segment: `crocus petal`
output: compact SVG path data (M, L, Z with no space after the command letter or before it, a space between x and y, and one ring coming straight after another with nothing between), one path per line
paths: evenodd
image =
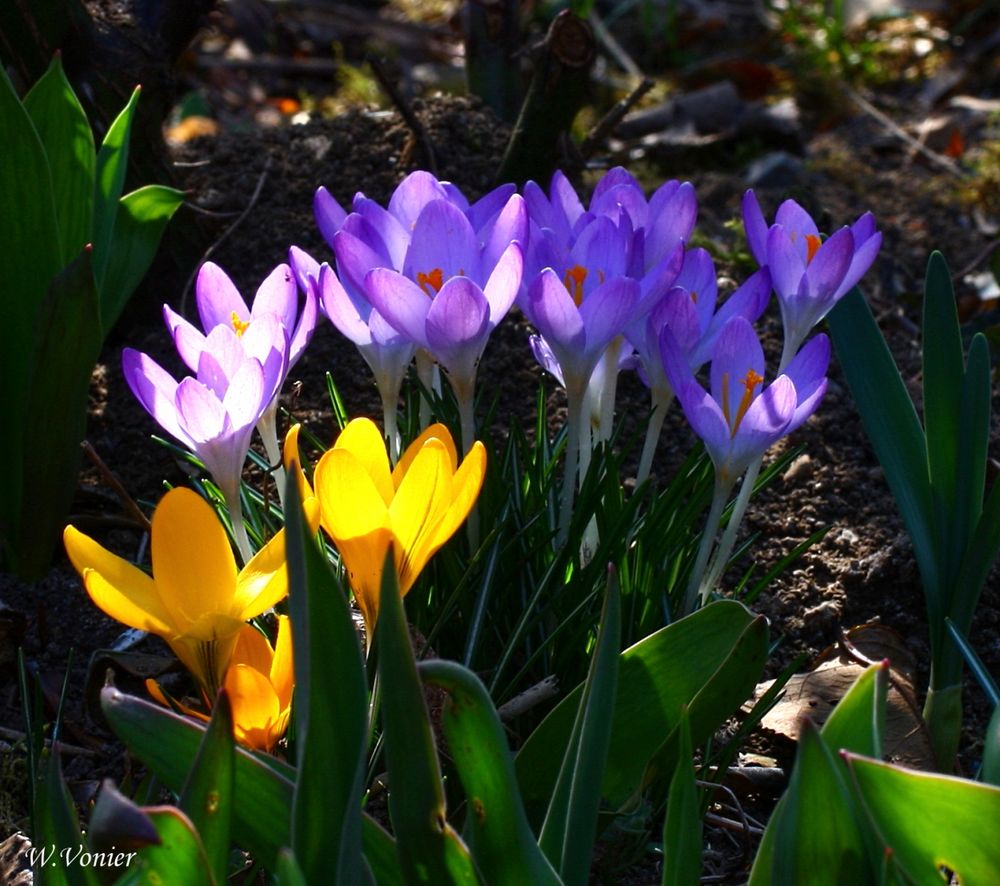
M425 348L429 347L426 338L426 319L431 303L431 298L410 279L395 271L383 268L376 268L368 273L365 279L365 291L373 307L395 328L413 342Z
M825 300L831 297L836 291L848 269L854 254L854 245L853 236L849 228L844 227L832 235L820 246L806 270L809 297Z
M222 404L234 428L251 427L256 423L263 409L273 394L274 383L266 384L263 368L256 360L247 359L232 379L223 399ZM272 371L272 377L277 374Z
M830 343L828 337L821 333L806 343L787 367L785 374L794 384L797 400L795 411L786 433L790 433L795 430L814 413L826 392L827 384L826 373L829 365L830 355Z
M195 284L196 303L203 330L210 331L219 324L234 328L233 320L234 316L241 322L249 322L250 312L243 298L230 278L219 266L212 262L205 262L200 269Z
M849 267L834 296L834 300L837 300L853 288L872 265L879 252L882 240L881 232L877 232L864 239L859 239L859 235L855 230L854 239L856 250Z
M489 305L489 324L491 330L496 327L511 308L517 296L522 278L524 263L523 254L519 244L513 241L505 250L496 264L483 289L484 294Z
M274 650L268 675L279 702L279 706L283 710L291 704L294 680L293 654L291 620L287 615L279 615Z
M371 332L367 318L371 311L370 305L366 305L367 309L363 316L344 288L337 276L329 265L325 263L319 269L318 285L321 303L324 312L338 330L356 345L368 345L371 341Z
M334 445L336 449L350 452L364 469L387 507L390 503L395 492L384 439L380 430L370 419L360 418L350 422L340 433Z
M793 243L791 232L779 225L774 225L768 230L767 241L767 265L770 271L774 288L780 299L792 298L798 293L800 284L806 269L805 259Z
M464 277L455 277L448 281L432 301L426 320L426 338L429 350L448 372L452 379L453 384L471 388L479 360L483 352L490 330L489 318L490 307L484 294L474 282Z
M426 441L432 438L438 439L445 447L449 455L449 470L452 474L456 470L458 463L457 451L450 433L446 426L440 423L433 423L421 432L406 449L393 469L392 476L393 485L397 490L413 461Z
M501 211L508 207L511 199L516 193L516 186L512 183L505 183L493 189L466 209L465 213L473 227L479 234L481 239L487 225L505 224L499 220ZM511 235L508 240L524 240L524 236ZM524 222L526 226L527 220L525 215Z
M174 629L179 633L189 628L206 612L230 613L237 574L235 561L228 537L212 506L191 489L176 487L165 494L153 514L151 536L151 555L153 576L165 605L175 614Z
M802 206L792 199L787 199L780 204L775 214L774 223L780 225L790 232L793 240L804 260L808 253L807 237L818 237L820 233L812 217Z
M267 313L274 313L289 333L295 326L298 304L297 298L298 294L296 281L289 265L283 263L274 268L260 285L254 297L251 314L255 318Z
M260 751L270 751L277 738L272 730L281 713L279 701L267 676L246 665L238 664L229 668L224 682L232 707L234 733L241 742Z
M124 348L122 355L122 367L125 380L140 403L166 432L177 439L188 448L193 450L195 445L191 437L182 426L176 404L178 382L147 355L130 348Z
M152 579L134 565L110 552L72 526L66 526L63 535L66 551L73 565L83 578L86 590L96 605L109 616L131 627L162 635L172 633L173 615L164 604Z
M733 475L739 475L756 459L763 455L765 451L785 433L794 413L796 402L795 387L787 377L783 376L777 379L752 401L733 437L729 468Z
M689 241L697 219L698 206L694 186L689 182L682 182L671 195L662 208L656 192L650 200L648 217L651 220L647 226L645 239L646 247L645 263L647 267L652 267L680 243Z
M437 200L448 202L448 193L431 173L419 169L405 177L394 191L388 206L388 212L397 219L406 231L412 231L421 213L430 202Z
M752 324L762 315L770 299L771 287L771 279L769 269L765 267L759 269L753 274L732 294L728 297L711 319L699 342L690 355L692 368L696 369L709 360L722 329L732 317L743 316Z
M435 200L427 204L417 219L412 234L410 246L403 264L403 273L412 280L419 283L419 274L429 274L434 271L440 271L444 281L454 276L467 276L482 284L480 265L480 251L476 234L463 212L447 200Z
M325 188L320 186L315 193L313 203L313 209L318 229L325 240L332 247L334 237L344 223L347 213L335 198Z
M364 198L355 202L354 211L345 221L341 231L348 231L366 242L378 253L384 256L384 261L379 261L375 266L385 266L401 270L411 238L412 226L408 224L404 226L395 216L372 200Z
M723 411L729 410L730 421L734 419L744 393L743 382L751 371L762 382L765 371L765 361L762 348L753 327L746 318L738 316L728 321L721 331L713 355L710 372L711 393L716 402L724 406ZM757 396L760 391L754 391L752 395Z
M481 251L480 275L490 276L502 257L514 241L524 245L528 239L528 216L525 201L520 195L514 194L507 202L491 225ZM475 226L470 217L470 222L476 230ZM479 233L481 241L483 232Z
M401 268L402 264L397 267L390 259L375 248L370 240L349 230L351 220L358 217L352 215L341 231L334 237L334 249L337 260L338 276L360 315L366 319L370 307L365 290L365 277L372 268L382 267Z
M206 338L204 334L166 304L162 307L164 319L179 355L191 371L197 371L200 355L206 346Z
M285 533L282 529L259 550L239 573L233 598L233 610L241 620L249 620L267 611L287 596L288 590L285 545ZM315 508L305 507L306 520L312 533L318 530L318 514Z
M742 205L743 223L748 245L759 266L763 267L769 264L768 239L768 227L758 200L752 190L747 190L743 196Z
M238 664L248 666L265 675L269 674L274 653L269 642L262 632L252 625L244 624L238 633L236 641L230 662L230 666Z
M583 301L580 307L580 317L586 329L586 340L585 351L587 355L599 355L613 338L621 333L637 305L639 296L639 286L636 280L625 278L614 278L600 285Z

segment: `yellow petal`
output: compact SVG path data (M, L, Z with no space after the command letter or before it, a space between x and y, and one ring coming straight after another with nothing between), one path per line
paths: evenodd
M391 502L394 490L385 442L381 432L371 419L359 418L351 421L340 434L334 446L335 450L345 450L353 454L369 476L386 506Z
M192 633L165 638L177 657L198 681L210 699L214 699L230 661L242 623L224 616L206 615L192 626Z
M289 617L284 615L279 615L277 633L274 650L269 673L269 678L275 691L281 710L287 709L291 703L294 683L294 670L291 623Z
M203 613L228 613L232 610L237 576L236 564L227 535L212 506L193 491L180 486L168 491L152 515L151 545L153 576L164 603L174 615L178 633L184 633L186 624L194 623Z
M428 439L435 438L441 441L446 447L450 456L450 472L454 472L457 466L457 453L453 439L450 432L446 426L440 423L434 423L426 428L407 448L393 470L392 477L395 488L398 489L402 480L417 454Z
M314 497L313 490L308 481L302 468L299 452L298 436L301 428L301 424L295 424L289 430L286 435L283 448L283 461L286 471L290 472L295 471L300 498L304 504Z
M202 721L207 722L210 718L203 713L187 706L176 699L167 696L156 681L147 678L145 685L150 695L160 704L172 710L179 709L184 715L196 718Z
M83 579L86 590L96 605L109 616L129 626L164 636L175 632L170 612L164 604L152 579L134 565L110 552L72 526L67 526L64 532L64 542L68 556Z
M368 637L372 636L378 613L382 567L387 553L393 541L392 533L386 526L374 530L366 535L352 538L343 538L337 541L337 547L356 601L363 615L368 631ZM397 550L396 557L397 564L401 558Z
M476 441L459 468L449 482L445 508L428 532L419 540L419 547L415 547L410 556L413 563L420 563L418 573L423 566L451 537L466 518L474 505L480 492L486 469L486 450L481 442ZM401 588L404 580L401 576Z
M269 751L273 745L270 739L270 730L282 714L272 684L265 675L245 665L236 665L228 670L224 684L231 701L235 734L239 740L259 750Z
M405 596L429 558L427 542L450 504L451 478L449 455L446 445L438 438L432 437L426 440L408 468L390 508L392 529L402 554L399 566L400 592Z
M252 625L243 624L239 630L232 656L229 662L230 667L240 664L251 667L265 675L269 675L274 657L274 653L266 637Z
M236 577L235 588L228 611L237 619L244 621L257 616L271 608L286 596L288 591L285 545L285 530L281 530L257 552Z

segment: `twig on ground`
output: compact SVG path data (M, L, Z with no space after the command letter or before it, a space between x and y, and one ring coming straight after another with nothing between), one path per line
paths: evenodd
M185 315L188 296L197 274L204 262L208 260L215 251L232 233L248 215L260 196L272 163L272 157L268 156L265 161L264 169L262 170L250 199L245 207L237 217L205 251L195 266L183 289L180 304L180 313Z
M103 461L90 442L85 440L81 445L87 457L97 470L106 484L111 488L122 504L126 512L140 525L144 532L148 533L151 529L151 522Z
M991 240L965 267L951 275L953 280L961 280L967 275L971 273L995 251L1000 247L1000 238Z
M502 721L510 720L524 713L543 701L555 697L558 692L558 683L556 678L550 676L521 693L502 705L497 712Z
M437 177L437 167L434 149L426 129L389 74L383 61L374 57L368 59L372 71L377 81L405 122L412 134L418 147L422 150L427 166L427 170Z
M98 751L74 745L68 744L60 740L56 743L60 751L68 755L79 756L83 756L93 758L99 756ZM0 738L13 742L27 742L28 736L24 732L0 726ZM45 747L51 747L52 743L50 739L45 739Z
M609 137L625 116L634 106L654 85L654 80L645 76L630 94L615 104L588 133L580 145L580 153L585 160L589 158L605 140Z
M591 9L587 19L594 31L595 37L607 52L622 69L634 77L639 78L643 77L642 71L637 64L613 35L595 10Z

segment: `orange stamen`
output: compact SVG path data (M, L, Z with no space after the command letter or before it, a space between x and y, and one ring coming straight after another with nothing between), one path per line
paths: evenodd
M248 327L249 327L250 323L241 320L234 310L231 314L231 324L238 337L241 337Z
M566 271L564 278L564 283L572 298L578 308L583 300L583 284L588 272L585 268L579 265L576 265Z
M764 381L763 377L758 374L752 368L748 370L742 382L745 389L734 420L731 425L731 435L735 436L740 424L751 404L754 398L754 390Z
M818 235L804 235L807 243L807 264L811 262L821 245L821 240Z
M435 268L428 273L418 272L417 279L418 285L429 295L436 294L441 288L443 284L443 276L441 268Z

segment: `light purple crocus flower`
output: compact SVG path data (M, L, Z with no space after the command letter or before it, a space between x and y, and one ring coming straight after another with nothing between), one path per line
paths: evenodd
M765 362L762 348L750 322L745 317L735 316L725 324L715 345L710 370L710 390L706 391L695 379L682 348L668 326L661 332L661 346L664 368L692 428L703 441L722 483L730 487L756 459L782 437L799 426L817 407L826 389L826 374L830 353L829 339L821 334L812 339L796 356L782 374L765 386Z
M245 532L239 500L240 479L254 427L279 389L287 371L287 333L274 314L263 314L239 336L229 325L217 325L209 332L198 358L197 376L187 376L178 383L171 375L145 354L129 348L123 350L122 363L124 376L134 395L161 427L200 459L222 492L229 508L238 545L246 563L252 554ZM274 343L283 339L282 345L275 348Z
M270 463L276 466L276 481L282 500L284 492L281 470L281 456L277 434L277 417L278 397L288 371L297 362L311 338L317 322L317 296L308 289L300 312L298 290L291 268L286 264L279 264L259 286L249 308L228 275L216 264L207 261L200 269L195 283L195 302L204 333L165 304L164 317L182 361L194 372L198 371L202 353L210 347L210 334L218 325L230 329L247 348L248 355L267 361L267 355L259 352L265 345L258 333L249 334L258 326L271 332L270 351L279 352L287 350L285 372L256 424ZM277 319L278 325L259 322L266 317ZM258 352L249 350L250 345Z
M788 364L814 326L821 321L841 297L854 287L876 259L881 243L881 233L875 230L875 220L871 213L862 214L850 227L843 227L824 241L812 217L794 200L786 200L777 209L774 224L768 227L758 201L751 189L744 194L742 206L744 226L751 251L760 265L769 267L782 314L785 340L781 366Z

